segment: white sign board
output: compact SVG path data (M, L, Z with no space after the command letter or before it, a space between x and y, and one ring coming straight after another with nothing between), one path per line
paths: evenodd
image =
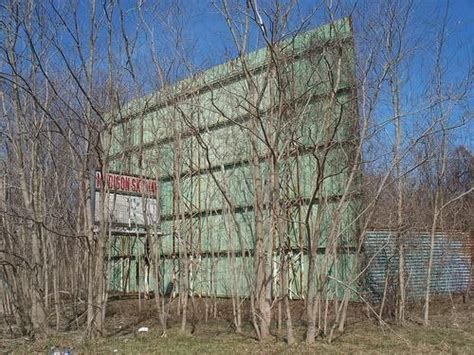
M149 179L145 179L138 177L119 174L107 174L104 180L100 172L96 172L95 181L95 193L94 214L95 222L99 222L102 217L102 198L105 198L103 214L106 220L117 225L126 225L130 227L152 225L158 222L158 210L156 198L156 181ZM145 224L145 216L148 218Z

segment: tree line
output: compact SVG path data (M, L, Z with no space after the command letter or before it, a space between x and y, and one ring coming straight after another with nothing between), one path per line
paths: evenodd
M242 307L248 307L257 338L268 338L274 323L287 330L287 342L295 342L289 275L296 257L307 256L306 279L300 281L306 309L307 343L344 331L348 305L363 274L356 272L348 279L335 277L341 248L347 246L343 224L357 229L357 239L352 242L355 256L362 252L365 232L372 228L388 228L396 232L399 269L393 313L382 312L383 305L365 303L381 323L392 314L404 324L407 310L404 238L409 230L420 229L430 232L431 244L424 301L424 324L429 325L430 284L436 231L453 229L467 231L472 228L474 159L471 147L463 140L462 131L472 131L472 63L465 63L464 74L449 75L454 69L447 59L449 8L440 10L438 25L429 28L416 20L416 3L409 1L362 2L348 9L344 3L322 1L309 10L297 1L212 1L208 8L218 14L225 25L243 86L234 90L218 85L226 104L211 96L204 101L193 90L193 79L175 84L180 79L197 73L185 36L185 10L177 3L130 3L110 0L72 3L12 1L1 4L1 79L0 284L4 320L17 332L27 335L77 328L92 337L105 334L109 251L112 238L107 208L108 191L100 194L98 226L93 223L90 180L92 171L99 170L105 176L109 171L120 170L169 182L168 223L177 264L172 276L177 292L174 298L157 288L155 298L160 325L165 333L170 305L177 298L182 330L186 330L188 302L193 300L193 276L203 251L196 247L210 222L197 212L216 210L228 244L237 246L225 251L230 271L234 330L242 331ZM319 18L329 23L351 14L354 35L343 41L315 43L319 54L309 53L302 84L292 64L294 40ZM162 226L148 222L142 266L152 278L164 277L160 254L165 239L155 237ZM221 137L211 133L205 115L233 123L234 128ZM264 67L257 75L247 54L257 47L265 47ZM150 120L150 108L155 101L172 101L166 117ZM246 159L247 174L232 177L225 167L240 157ZM207 304L210 316L217 316L215 283L211 275ZM419 68L421 57L427 62L415 88L411 77ZM306 168L311 172L305 185L296 175ZM358 257L349 260L350 270L362 270ZM252 208L250 221L238 209L243 204ZM236 178L250 193L235 193ZM208 252L214 261L221 250L212 247ZM244 296L238 286L244 282L251 292ZM361 205L348 213L355 195ZM174 102L177 87L185 100ZM156 190L158 200L163 201L165 191ZM192 190L184 190L183 181L191 182ZM353 124L340 136L345 122ZM246 117L244 121L236 120L236 112ZM295 227L297 240L290 240ZM337 158L345 161L341 170Z

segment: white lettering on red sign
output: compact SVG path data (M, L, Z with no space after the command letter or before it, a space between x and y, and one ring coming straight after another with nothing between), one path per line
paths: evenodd
M105 175L105 182L102 178L101 172L96 172L96 180L95 178L96 189L100 190L107 184L109 191L113 192L134 193L155 194L157 190L157 185L155 180L148 179L144 179L139 177L117 174L110 173Z

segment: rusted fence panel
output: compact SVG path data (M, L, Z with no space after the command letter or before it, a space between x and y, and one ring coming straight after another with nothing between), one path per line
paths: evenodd
M365 252L364 256L367 269L364 288L368 295L375 301L379 301L382 297L386 286L388 293L393 292L398 288L398 266L399 262L398 249L399 243L403 243L404 247L406 291L407 297L412 300L420 299L425 295L428 265L430 256L431 238L430 233L410 233L399 237L396 232L386 231L371 231L366 234L364 245ZM471 239L468 233L436 233L434 237L433 252L433 261L430 285L431 293L443 295L450 294L463 294L469 292L471 285Z

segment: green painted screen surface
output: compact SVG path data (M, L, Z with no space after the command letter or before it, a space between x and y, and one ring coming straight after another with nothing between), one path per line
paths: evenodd
M159 182L160 226L163 236L155 250L160 256L160 288L163 292L179 273L179 242L185 240L180 252L193 256L188 272L192 272L190 289L199 294L229 295L231 285L238 285L238 293L247 294L253 279L253 265L249 258L255 246L254 175L260 175L264 204L270 200L270 150L268 144L268 134L279 137L271 147L282 156L278 161L278 179L284 245L274 240L274 267L277 268L282 250L290 254L291 265L288 277L295 297L301 297L306 283L307 259L307 234L303 224L308 212L308 204L318 183L317 176L323 171L324 178L308 220L314 226L321 212L320 228L308 237L317 239L323 256L329 229L336 224L338 246L355 248L357 229L356 217L359 209L357 177L348 184L357 138L357 122L354 83L352 35L349 19L343 19L282 42L280 48L282 58L277 69L272 68L268 50L263 49L248 55L244 60L251 74L251 86L244 74L242 61L238 59L213 68L152 95L130 103L125 109L129 119L114 128L114 169L156 178ZM345 281L350 275L355 255L346 247L329 269ZM116 262L111 267L111 288L124 283L118 281L120 264ZM271 214L269 208L263 207L264 233L269 239ZM253 176L251 161L257 154L259 163ZM258 109L253 108L255 91L260 94ZM236 269L241 270L238 281L231 278ZM141 149L144 153L141 165L137 157ZM348 192L350 196L340 203L340 196ZM333 284L334 294L340 296L340 289ZM229 199L233 207L229 214ZM258 125L252 126L258 116Z

